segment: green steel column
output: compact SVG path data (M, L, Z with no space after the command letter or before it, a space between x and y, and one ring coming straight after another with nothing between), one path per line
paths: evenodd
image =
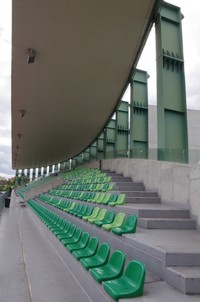
M104 149L105 141L105 131L102 131L104 132L100 135L99 136L97 139L97 160L100 160L105 158L105 153L104 155L105 149L104 151L105 147Z
M90 161L98 159L97 158L97 141L93 143L90 147Z
M148 89L147 82L148 76L147 72L142 70L136 69L131 81L131 92L130 115L130 157L141 158L148 158Z
M187 122L186 94L185 89L184 61L183 54L182 31L181 21L183 17L179 7L164 2L161 10L156 21L156 46L157 68L157 102L158 152L158 159L163 160L184 162L188 162L188 145Z
M128 118L129 105L128 102L122 101L121 101L119 106L116 112L116 127L115 136L116 134L115 141L116 141L115 148L115 157L127 157L128 155L128 139L129 135Z
M116 120L112 119L111 119L107 126L105 130L105 143L104 147L105 153L105 158L115 158L115 148L116 130Z
M71 161L71 168L75 168L77 164L76 158L73 158Z
M90 159L90 149L88 148L84 151L83 156L83 161L88 162Z
M80 154L75 157L77 165L81 165L83 162L83 153Z

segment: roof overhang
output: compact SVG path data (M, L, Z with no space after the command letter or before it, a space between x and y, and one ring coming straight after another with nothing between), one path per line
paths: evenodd
M14 169L35 168L49 165L63 161L73 157L81 152L91 144L100 133L108 121L121 98L124 91L135 68L149 31L162 1L158 0L125 1L117 0L104 1L94 0L66 0L52 1L36 0L32 1L22 0L13 0L12 63L12 164ZM27 56L30 49L34 50L35 54L34 63L27 63Z

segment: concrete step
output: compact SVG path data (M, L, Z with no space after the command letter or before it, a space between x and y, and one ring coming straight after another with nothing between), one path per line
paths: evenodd
M143 191L127 191L123 190L125 191L121 191L121 193L125 193L127 197L158 197L158 193L157 192Z
M133 180L129 177L117 176L111 176L112 181L117 182L130 182Z
M135 191L140 191L144 192L145 190L144 186L140 185L136 185L126 186L120 185L119 187L116 183L116 189L120 191L124 191L128 192Z
M167 267L166 272L166 282L179 290L185 294L200 294L200 267Z
M138 215L139 217L148 218L189 218L190 212L189 214L189 210L183 209L166 209L161 207L158 209L139 209L138 211Z
M158 197L152 197L144 196L138 197L140 196L136 197L138 196L132 197L134 196L130 197L128 197L130 196L126 197L126 203L130 203L145 204L159 204L160 202L160 198ZM125 192L124 192L124 193L128 194Z
M139 218L139 220L138 225L141 227L151 229L195 229L196 227L196 221L192 219L186 218L163 218Z
M121 186L128 187L126 186L130 187L128 186L134 186L132 185L137 186L143 186L144 187L143 183L139 182L136 182L129 181L125 182L115 182L117 186Z

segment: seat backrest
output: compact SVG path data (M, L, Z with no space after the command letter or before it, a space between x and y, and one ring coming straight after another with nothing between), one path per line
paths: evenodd
M144 282L145 284L146 269L145 265L141 262L139 261L133 260L129 262L127 267L124 273L125 278L129 281L127 282L133 283L135 287L136 284L136 287L140 288L141 293L143 292Z
M93 211L93 207L92 206L88 206L86 212L85 213L86 217L87 215L91 215L92 211Z
M92 237L92 239L91 237L87 246L88 249L94 251L96 251L98 247L99 242L99 238L96 237Z
M100 258L105 260L106 261L108 260L110 252L110 245L107 243L105 242L101 244L97 252L97 254Z
M104 208L102 208L99 212L97 219L98 220L100 220L104 218L107 212L108 211Z
M98 213L100 210L100 208L99 207L95 207L93 210L92 215L91 213L91 217L96 217Z
M121 272L121 275L123 271L126 258L126 257L125 253L120 250L115 250L111 256L108 262L116 271Z
M111 223L114 219L115 217L115 212L114 211L111 211L107 212L107 213L105 217L105 220Z
M123 223L124 220L126 215L124 214L126 213L120 213L122 212L118 213L117 214L114 220L114 223L118 224L119 223Z
M68 234L72 236L73 235L74 235L76 229L76 225L71 225L69 230Z
M124 223L124 227L125 226L129 228L132 228L134 232L135 230L136 232L137 222L137 216L135 215L130 215L132 216L128 216L125 221Z
M82 242L80 243L86 245L90 237L90 236L89 232L84 232L83 234L82 232L81 238L79 242Z
M81 228L77 228L73 236L74 239L79 239L80 238L82 233L82 229Z

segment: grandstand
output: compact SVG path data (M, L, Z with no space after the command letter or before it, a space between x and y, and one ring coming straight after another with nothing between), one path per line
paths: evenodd
M179 8L159 0L131 1L90 1L47 1L41 0L33 1L13 0L13 50L12 73L12 153L13 167L16 171L16 183L11 195L11 203L9 208L4 207L0 219L1 249L0 297L3 302L74 301L85 301L106 302L117 301L166 302L170 299L177 302L199 301L200 287L200 244L199 167L188 164L187 128L185 104L184 69L181 40L181 23L182 15ZM159 104L158 119L158 153L150 154L148 136L147 73L135 68L151 28L156 22L158 52L162 51L162 65L158 59L158 96L166 95L165 104ZM132 86L132 101L130 105L120 100L129 82ZM167 37L172 37L171 51L165 50ZM176 87L174 96L168 85L172 85L171 76ZM176 101L169 100L168 92ZM1 206L5 200L1 198Z

